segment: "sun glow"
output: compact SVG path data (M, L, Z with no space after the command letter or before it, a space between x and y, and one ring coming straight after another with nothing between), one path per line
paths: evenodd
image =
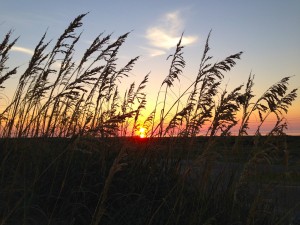
M140 135L139 133L140 138L145 138L146 137L145 132L146 131L145 128L142 127L142 129L141 127L139 131Z

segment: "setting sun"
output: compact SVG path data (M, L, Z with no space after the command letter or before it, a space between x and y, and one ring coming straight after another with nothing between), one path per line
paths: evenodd
M146 137L145 132L145 128L141 127L143 128L140 128L139 132L140 132L139 136L141 137L139 138L145 138Z

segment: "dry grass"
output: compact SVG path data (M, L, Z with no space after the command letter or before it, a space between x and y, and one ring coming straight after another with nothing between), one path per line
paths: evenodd
M9 30L0 44L0 91L5 90L5 82L12 77L18 76L18 83L11 100L0 113L0 135L3 141L1 156L1 181L0 202L7 202L0 207L0 221L2 225L17 222L21 224L219 224L258 224L273 224L280 221L273 206L265 197L266 188L262 188L253 196L251 191L252 168L262 163L271 165L283 159L285 168L289 172L290 157L285 134L287 127L285 116L297 95L297 88L289 92L288 83L291 77L285 77L270 87L258 99L253 92L254 75L250 74L246 84L233 89L220 91L226 73L232 69L241 56L242 51L229 56L219 62L213 62L213 57L209 55L209 33L206 42L198 73L187 89L174 101L170 102L169 93L174 90L173 84L184 72L185 62L183 52L182 35L171 58L169 73L159 87L155 107L144 121L141 115L148 111L145 90L149 77L148 73L139 85L132 83L124 93L119 92L119 82L128 76L139 57L134 57L118 69L118 53L130 33L125 33L114 40L111 35L99 34L86 50L79 61L75 61L74 56L77 44L81 37L80 29L85 13L75 18L53 45L46 41L47 33L43 35L36 47L27 67L22 74L18 74L18 67L10 69L7 65L10 50L19 39L12 39L13 33ZM243 165L240 171L224 170L216 176L214 164L231 155ZM238 136L226 147L228 151L221 151L218 136L229 137L237 126ZM278 121L267 134L261 134L261 126L274 114ZM261 119L254 135L246 140L249 130L249 121L254 115ZM130 139L141 127L145 127L148 139ZM198 135L205 135L205 141L198 146ZM246 153L243 146L248 140L250 144ZM27 147L22 138L31 138ZM237 112L242 112L241 118L237 118ZM56 148L50 146L60 141ZM39 149L31 144L32 139ZM264 204L265 208L260 208L260 204ZM49 205L42 206L43 201Z
M140 117L146 107L147 99L144 90L149 78L149 73L135 90L134 82L123 95L119 93L118 82L129 74L139 57L132 58L124 67L117 69L117 53L130 33L123 34L112 43L110 35L101 34L94 39L77 64L73 58L76 46L82 35L75 32L82 26L82 20L87 14L83 14L76 17L57 40L52 49L48 50L50 43L45 41L46 37L46 32L37 45L25 71L20 76L14 96L0 114L1 124L0 131L1 137L71 137L77 135L89 135L104 137L133 135L143 124ZM179 80L186 63L183 56L183 47L181 43L182 36L176 47L174 54L169 56L172 60L168 74L162 83L158 92L155 108L144 123L148 130L151 137L176 136L194 137L201 133L207 136L224 135L230 135L232 128L238 124L237 112L243 110L242 119L240 124L239 135L247 135L249 119L256 112L261 121L257 128L256 135L260 135L260 128L271 114L276 114L277 124L270 133L284 134L285 123L284 116L289 107L297 96L297 88L287 93L289 77L284 78L272 86L260 97L256 101L252 101L255 97L252 91L254 83L254 76L250 74L244 93L241 93L242 85L231 91L225 90L221 94L219 89L224 77L224 73L230 71L241 56L242 52L227 57L219 62L211 63L213 56L209 56L209 33L197 76L187 89L171 105L167 94L173 87L173 83L175 79ZM9 31L5 36L0 46L1 59L0 64L0 86L4 89L3 83L12 76L16 76L18 68L9 69L5 66L9 58L9 52L18 39L10 40L13 32ZM57 63L61 65L59 69L53 67ZM159 96L165 87L163 98ZM169 121L165 120L171 116L174 117ZM167 108L167 102L171 107Z

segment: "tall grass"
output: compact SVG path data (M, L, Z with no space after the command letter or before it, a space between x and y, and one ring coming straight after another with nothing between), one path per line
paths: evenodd
M75 33L82 25L82 20L86 14L81 14L70 24L50 50L50 42L46 42L46 32L37 45L25 71L21 74L14 94L11 100L1 112L1 137L70 137L76 135L86 135L90 133L95 136L126 136L134 135L136 130L142 125L140 115L146 107L147 100L144 92L149 76L148 74L135 91L134 82L123 95L119 92L118 81L128 76L139 57L132 58L124 67L117 69L117 53L130 33L123 34L113 42L110 35L99 34L86 50L78 63L74 59L74 53L81 34ZM255 102L250 102L254 97L251 89L254 83L254 76L250 75L246 87L245 93L241 93L242 85L231 91L225 90L219 94L220 86L224 78L224 73L230 71L241 56L242 52L230 56L219 62L211 62L213 57L209 55L209 33L197 76L187 89L172 104L168 98L168 91L172 88L175 79L179 80L186 63L183 56L182 35L177 45L174 54L169 56L172 60L168 74L160 86L153 115L150 136L169 136L171 132L179 136L197 136L202 131L206 136L225 135L230 135L232 128L238 124L237 112L243 110L238 136L247 134L249 119L253 113L258 113L260 121L255 134L259 135L261 127L271 114L275 114L278 122L277 127L284 122L284 114L297 96L296 89L287 94L289 77L284 78L272 86ZM11 40L12 32L8 31L1 44L1 80L1 89L5 89L4 82L17 74L18 68L9 69L6 65L9 58L9 52L18 39ZM169 121L165 120L172 114L173 118ZM162 100L160 95L164 89ZM167 108L167 101L171 108ZM59 68L55 67L59 63Z
M215 63L209 53L209 34L206 41L198 72L194 80L175 101L171 102L169 94L174 89L174 83L184 72L185 62L181 36L173 54L168 57L171 61L168 73L159 88L154 109L147 109L146 84L151 77L148 73L140 84L132 83L124 93L120 93L120 81L128 77L139 57L134 57L122 66L118 68L118 53L130 33L126 33L115 39L111 35L99 34L83 54L80 60L75 60L74 54L81 37L80 29L85 13L74 19L54 44L46 41L47 32L40 39L26 68L22 74L17 73L19 68L8 68L9 53L18 40L13 38L12 30L7 33L0 44L0 91L4 90L6 81L18 75L18 83L9 103L0 111L1 159L1 201L6 203L0 207L0 224L12 224L18 222L24 224L195 224L280 224L284 215L279 209L281 217L276 216L275 202L268 202L267 187L263 181L260 188L253 186L253 167L285 161L285 173L290 172L289 149L286 133L287 125L285 116L297 95L297 89L288 90L288 83L291 77L285 77L270 87L258 99L253 92L254 75L250 74L245 86L240 85L232 90L221 89L226 72L230 71L241 57L241 51ZM273 114L277 121L267 134L261 133L261 128ZM249 122L254 115L260 119L253 137L249 135ZM132 138L142 127L146 129L148 139ZM235 128L238 132L235 138L229 139ZM216 170L221 162L226 162L226 167ZM243 166L237 170L230 160ZM32 138L24 142L23 138Z
M113 136L118 135L120 124L125 122L126 118L131 118L141 106L136 109L127 109L128 101L121 110L120 98L117 85L117 81L127 76L138 58L131 59L123 68L116 69L117 54L119 49L127 38L128 33L121 36L115 41L110 43L111 35L105 36L101 34L95 38L91 45L86 51L77 65L73 58L76 44L81 37L74 32L82 25L81 19L86 15L82 14L75 19L58 39L51 51L47 54L46 49L49 43L45 43L46 33L42 38L37 46L25 72L21 75L14 95L10 103L1 113L1 137L69 137L80 134L86 134L91 132L95 135L104 136ZM11 34L9 31L1 45L2 70L6 69L4 64L8 58L8 50L14 45L15 41L8 45ZM15 69L2 75L6 71L1 71L1 84L17 71ZM129 95L127 100L132 101L141 100L139 90L131 96ZM61 68L54 68L58 62Z

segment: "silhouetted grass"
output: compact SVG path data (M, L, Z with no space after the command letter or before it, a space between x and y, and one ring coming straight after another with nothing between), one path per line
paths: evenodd
M241 56L242 52L231 55L218 62L212 62L213 57L209 55L209 32L196 78L175 101L170 102L169 94L175 80L180 80L186 64L183 53L182 35L173 54L169 71L159 88L154 109L148 110L145 90L148 80L152 78L147 74L139 85L132 83L124 93L119 92L119 81L127 77L139 57L135 57L119 68L118 63L118 53L129 34L125 33L115 40L103 33L97 36L79 61L72 58L82 34L78 32L86 13L75 18L53 45L46 41L46 32L42 37L36 47L27 67L21 75L16 67L12 69L6 66L9 59L9 52L16 42L11 31L6 34L0 44L0 90L4 89L5 81L18 74L18 82L11 100L0 113L1 156L0 167L0 224L202 224L285 224L298 208L299 200L294 195L295 205L283 202L281 188L299 184L299 138L286 136L287 124L284 117L297 95L297 88L289 92L288 83L291 77L285 77L270 87L258 99L253 92L254 75L250 74L245 87L240 85L232 90L221 89L225 74L231 70ZM278 120L268 133L262 135L261 128L273 114ZM260 119L254 136L249 136L249 121L254 116ZM134 135L141 127L145 127L148 138L140 139ZM230 136L237 126L237 136ZM242 112L241 118L237 117L237 112ZM149 115L143 120L146 110Z

